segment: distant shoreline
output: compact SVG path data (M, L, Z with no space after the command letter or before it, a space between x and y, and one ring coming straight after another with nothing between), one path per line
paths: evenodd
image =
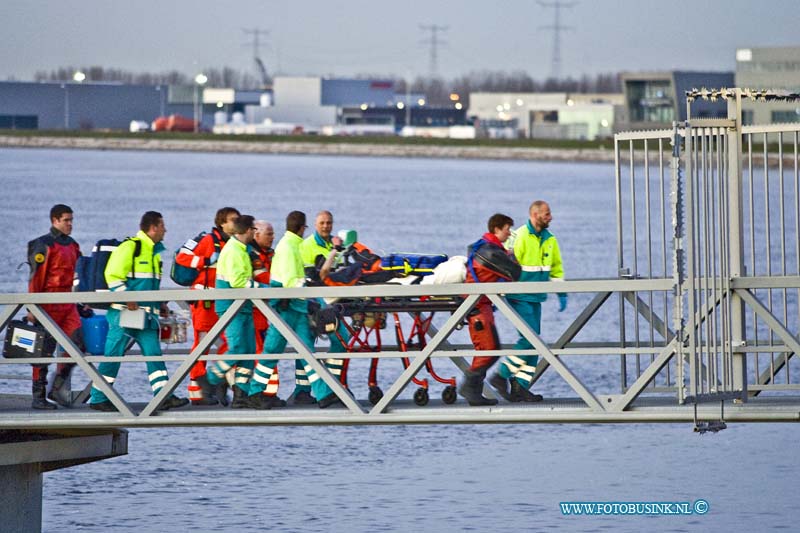
M554 141L535 139L501 140L483 139L469 140L381 137L342 137L264 136L245 135L239 136L226 136L207 134L132 134L124 132L75 132L8 131L0 133L0 148L158 151L284 155L305 155L371 157L424 158L536 161L586 163L614 163L613 141ZM753 152L753 165L764 165L760 149ZM769 167L777 167L779 163L778 154L769 152ZM793 154L784 153L783 165L794 165ZM658 151L651 150L650 163L658 163ZM626 148L621 150L620 161L627 162L629 153ZM668 150L664 155L664 163L668 165L671 154Z
M475 159L610 163L614 161L613 149L600 147L588 142L586 147L562 147L510 146L500 143L472 144L443 142L439 144L434 139L419 143L400 142L393 143L383 140L373 143L367 138L337 142L333 140L308 142L299 138L275 140L259 139L236 140L229 137L215 139L205 135L202 139L180 138L157 138L152 135L146 137L103 135L96 136L82 135L69 136L62 133L57 135L37 134L0 134L0 147L17 148L167 151L227 153L330 155L373 157L450 158L459 159Z

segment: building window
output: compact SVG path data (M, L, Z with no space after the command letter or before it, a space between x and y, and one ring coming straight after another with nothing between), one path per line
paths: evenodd
M742 113L742 121L744 125L750 125L754 124L754 111L752 110L743 110Z
M787 123L800 122L800 108L794 110L780 111L771 111L771 123Z
M674 120L674 103L672 97L671 82L666 80L662 81L631 81L627 82L628 102L631 122L651 122L668 123Z

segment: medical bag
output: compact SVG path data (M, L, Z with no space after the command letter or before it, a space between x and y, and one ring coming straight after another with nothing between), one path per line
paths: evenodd
M15 320L10 322L6 330L6 334L3 351L3 357L9 358L44 357L46 343L50 343L55 341L46 332L43 327L36 325L31 325L24 321Z

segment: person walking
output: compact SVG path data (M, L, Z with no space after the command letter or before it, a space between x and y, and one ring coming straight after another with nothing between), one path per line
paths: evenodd
M553 217L548 203L542 200L535 200L529 208L529 220L517 230L513 245L513 251L522 268L520 282L564 281L564 272L560 249L556 238L548 229ZM536 402L544 399L541 395L530 392L538 361L538 355L526 356L509 355L504 358L497 373L490 378L490 384L507 400L513 402ZM541 305L547 298L547 294L540 293L514 294L507 297L509 303L538 336L541 331ZM514 349L533 349L531 343L520 334ZM558 293L559 312L563 312L567 306L567 293Z
M106 315L109 325L109 330L105 345L105 356L110 357L122 356L131 338L138 343L144 356L161 356L159 314L161 305L153 302L135 302L135 291L159 291L162 272L161 254L165 249L162 242L166 232L165 224L161 213L148 210L141 218L139 231L136 236L125 240L111 253L104 274L110 291L128 297L128 303L113 303ZM154 397L169 379L164 361L148 361L146 365L149 381ZM94 410L112 412L118 410L100 389L92 387L89 407ZM97 369L111 386L116 380L120 365L118 362L102 362ZM140 328L121 324L121 313L143 310L144 318ZM170 395L158 406L159 411L186 406L190 400Z

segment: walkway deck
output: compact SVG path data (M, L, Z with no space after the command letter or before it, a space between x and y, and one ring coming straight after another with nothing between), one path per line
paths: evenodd
M271 425L359 425L414 424L541 423L690 423L694 421L694 405L676 405L674 397L640 397L624 412L598 412L591 409L579 398L548 400L535 404L515 404L501 403L494 407L471 407L462 401L448 406L438 399L432 399L427 406L419 407L410 400L396 400L387 411L378 415L359 415L339 406L323 410L315 406L294 406L266 411L246 409L237 410L221 407L186 407L146 417L129 418L113 413L102 413L91 410L85 405L51 411L33 411L30 407L30 396L0 394L0 428L31 429L52 428L99 428ZM785 397L753 398L744 404L726 401L722 418L719 402L698 405L698 421L725 420L731 422L800 422L800 396ZM145 403L130 403L136 412L144 408ZM372 406L366 401L359 401L366 411Z

